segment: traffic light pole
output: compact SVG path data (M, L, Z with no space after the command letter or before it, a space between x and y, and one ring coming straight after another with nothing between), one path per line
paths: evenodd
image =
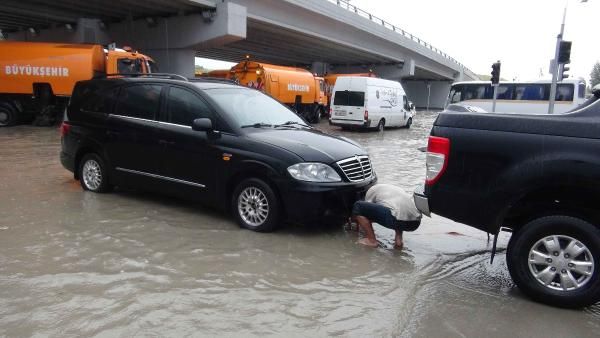
M493 94L493 98L492 113L494 113L496 108L496 103L497 99L498 89L499 84L492 84L492 85L494 88Z
M548 114L554 114L554 107L557 88L558 75L560 70L559 63L558 63L560 47L564 31L565 22L567 10L567 7L564 7L563 17L560 34L557 37L555 52L555 56L553 61L552 74L552 81L550 89L549 105L548 110Z

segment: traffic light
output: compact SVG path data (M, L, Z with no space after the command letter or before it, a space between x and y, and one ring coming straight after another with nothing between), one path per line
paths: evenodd
M568 72L570 68L566 65L570 63L570 58L572 42L570 41L560 41L559 49L558 62L559 69L558 72L558 81L562 81L564 79L569 77Z
M569 77L569 74L566 72L568 72L570 68L565 64L563 64L559 66L559 68L558 81L562 81L564 79Z
M570 63L570 57L572 42L570 41L561 41L559 47L558 63L561 64L566 64Z
M494 84L498 84L500 79L500 73L501 63L498 61L492 65L491 79L491 83Z

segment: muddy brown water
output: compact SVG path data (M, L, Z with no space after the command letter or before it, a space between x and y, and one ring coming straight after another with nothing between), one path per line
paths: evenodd
M376 230L382 246L376 250L356 245L357 235L339 228L289 226L271 235L241 230L230 217L195 204L156 194L118 190L109 194L86 193L59 162L60 139L56 128L19 127L0 129L0 336L102 336L106 337L157 336L366 336L447 337L520 336L537 337L598 336L600 325L600 304L583 310L563 310L531 302L513 285L506 269L504 252L509 236L504 234L499 241L500 252L492 266L486 234L440 217L426 218L419 230L405 235L405 250L392 250L393 233L378 226ZM425 145L435 114L419 113L412 129L387 130L383 133L342 132L323 123L318 128L355 139L369 151L381 182L397 184L411 191L424 180L424 154L416 149Z

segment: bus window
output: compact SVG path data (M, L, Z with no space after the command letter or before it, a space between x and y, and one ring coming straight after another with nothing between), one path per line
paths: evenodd
M465 101L469 100L484 99L485 97L486 89L486 85L484 84L472 84L470 85L465 85L464 87L462 100Z
M582 98L581 99L585 98L586 87L585 83L579 83L578 88L578 98Z
M454 85L456 86L452 86L450 91L449 98L449 103L456 103L461 101L462 92L463 86L461 85Z
M558 84L555 99L557 101L573 101L574 92L574 85L572 84Z
M498 86L497 100L513 100L513 95L514 85L510 85L502 84ZM490 85L487 92L486 93L486 99L493 99L493 87Z
M515 100L526 100L537 101L548 100L549 96L549 90L547 90L548 85L542 84L517 84L515 90Z

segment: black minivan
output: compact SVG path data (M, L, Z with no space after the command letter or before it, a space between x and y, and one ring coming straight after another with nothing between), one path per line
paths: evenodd
M106 192L113 186L123 186L156 191L199 200L209 206L232 211L242 227L257 231L272 231L284 221L299 223L319 221L324 216L347 216L352 205L377 179L368 154L357 144L347 138L330 136L313 128L288 108L260 91L224 82L187 80L177 76L157 75L95 79L77 83L61 129L62 141L61 162L81 183L83 189L95 192Z

